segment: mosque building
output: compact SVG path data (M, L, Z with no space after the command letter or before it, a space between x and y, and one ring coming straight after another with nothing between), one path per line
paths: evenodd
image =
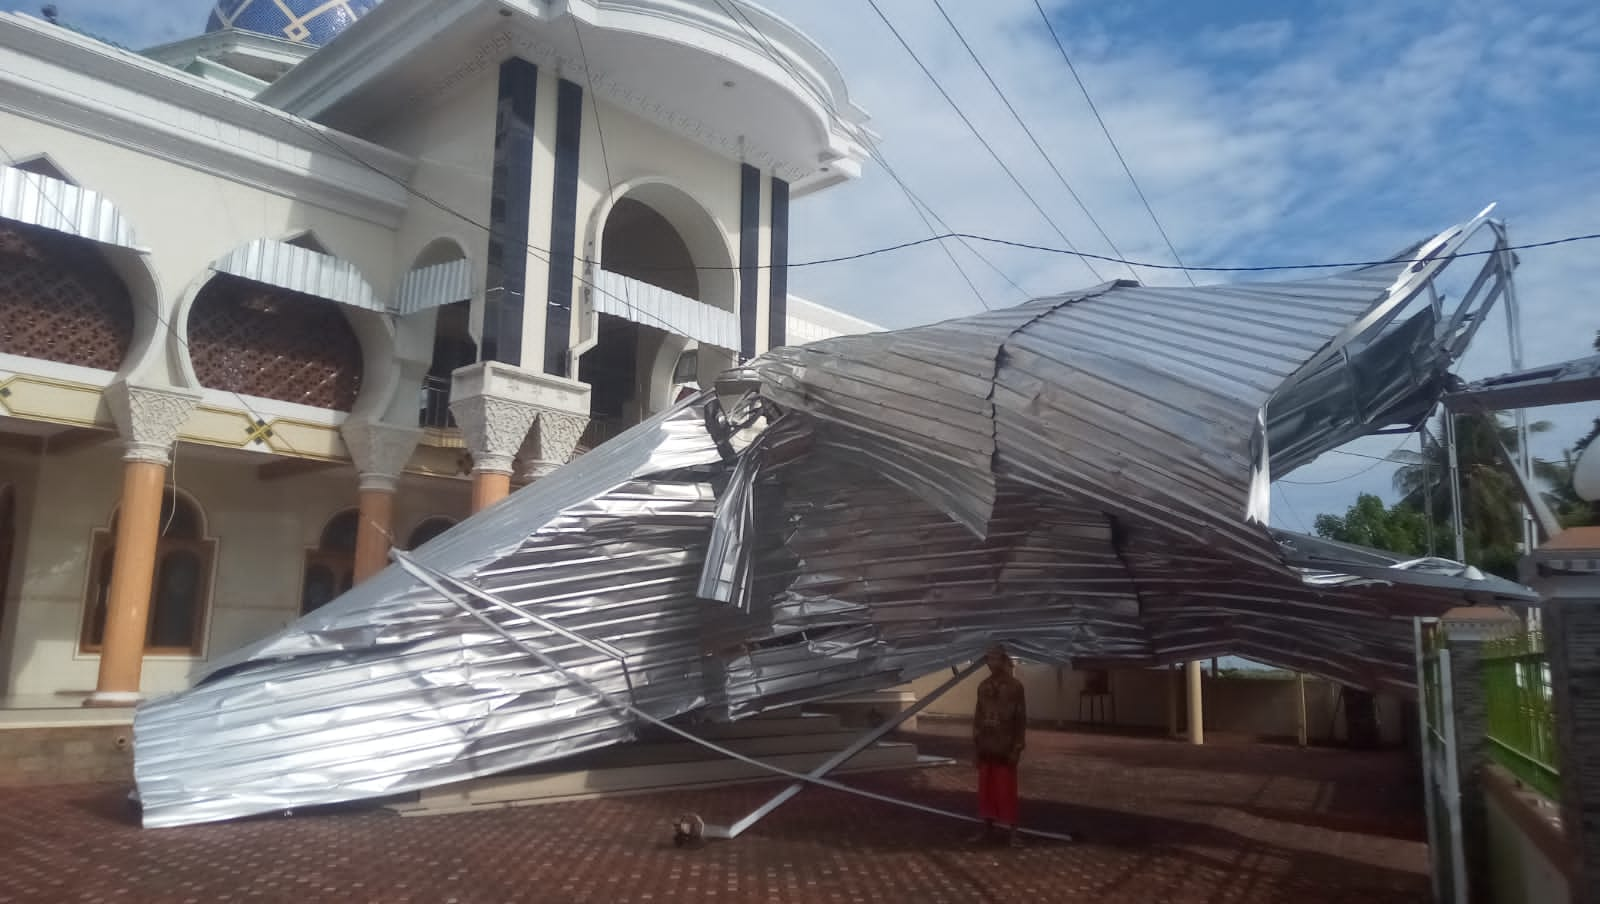
M409 549L673 403L683 389L776 346L875 329L873 325L788 295L791 203L859 176L872 136L827 53L781 18L737 0L219 0L199 36L135 53L82 33L54 15L0 14L0 699L119 707L187 686L206 663L275 631L385 566L391 544Z

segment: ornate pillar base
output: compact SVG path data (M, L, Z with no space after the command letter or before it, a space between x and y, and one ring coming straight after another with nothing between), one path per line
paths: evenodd
M451 408L474 459L472 511L480 511L508 496L515 462L537 423L538 460L553 469L569 460L588 418L589 386L573 380L530 372L495 362L483 362L454 372Z
M421 437L421 429L371 421L346 422L340 431L360 475L359 507L360 511L353 577L358 584L387 567L389 550L393 541L393 505L400 475L410 460Z
M198 403L199 395L180 390L131 386L124 382L108 388L105 396L127 446L106 617L96 690L84 703L88 706L132 706L138 702L168 463L183 422Z

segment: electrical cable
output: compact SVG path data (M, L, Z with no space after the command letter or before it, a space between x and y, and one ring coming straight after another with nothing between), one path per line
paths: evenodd
M1152 270L1228 273L1252 273L1364 268L1399 263L1422 263L1430 261L1446 261L1509 252L1541 249L1573 243L1600 240L1600 232L1569 235L1553 239L1483 250L1459 252L1424 259L1419 257L1260 265L1208 266L1163 264L1060 248L1035 243L947 229L944 233L924 238L904 241L848 254L788 263L791 270L849 262L911 249L934 242L954 240L985 243L1008 248L1084 258L1090 260ZM489 228L411 188L402 180L369 163L315 129L306 121L276 108L260 107L261 113L298 128L328 144L345 156L386 179L405 187L408 193L477 228ZM739 267L698 265L690 267L659 267L646 269L667 270L729 271ZM192 89L192 77L180 78L176 72L160 76ZM529 244L528 249L548 261L549 250ZM877 152L868 145L875 161L883 163ZM771 264L758 264L756 269L771 269ZM574 254L574 260L582 260L581 256Z
M161 330L170 335L192 357L193 351L187 339L175 329L160 310L159 299L145 304ZM267 423L266 419L236 390L217 390L230 394L253 423ZM170 474L174 500L177 495L177 455L180 442L175 440L171 453ZM307 459L311 457L299 451L289 439L280 433L274 433L274 437L280 441L289 455L296 458ZM392 532L367 517L367 523L384 535L392 547L396 545ZM65 223L73 221L52 198L46 195L47 201ZM165 524L159 532L164 536L176 516L176 502ZM4 145L0 143L0 156L4 156L8 166L16 159ZM129 292L130 299L140 297L138 293Z
M1093 226L1115 256L1121 259L1124 255L1082 199L1011 101L945 8L941 0L932 0L933 4L1024 133L1084 215ZM1139 278L1138 273L1129 266L1129 272L1135 279Z
M994 310L946 242L951 239L955 240L1019 292L1025 300L1033 297L1006 273L965 239L953 236L953 231L931 206L917 195L889 163L885 155L869 141L862 140L861 144L871 158L883 168L900 190L941 248L985 310ZM719 8L733 19L739 27L775 65L793 78L795 83L837 119L844 119L832 100L818 91L791 65L785 61L767 37L735 1L715 0Z
M1369 456L1358 453L1345 453L1373 459L1373 463L1352 474L1333 479L1320 481L1298 481L1285 478L1275 482L1297 486L1326 486L1346 482L1365 475L1376 469L1382 463L1403 464L1392 460L1391 456L1400 451L1413 439L1417 437L1416 432L1407 435L1403 441L1384 457Z
M1071 59L1063 41L1040 0L1034 0L1035 6L1068 68L1114 153L1174 259L1192 286L1196 284L1189 268L1185 267L1183 261L1170 237L1157 216L1145 193L1135 177L1122 152L1112 135Z
M878 5L877 0L868 0L868 3L920 69L969 130L1033 207L1068 247L1076 251L1075 245L1021 181L934 75ZM1099 282L1105 280L1085 256L1080 256L1080 261Z

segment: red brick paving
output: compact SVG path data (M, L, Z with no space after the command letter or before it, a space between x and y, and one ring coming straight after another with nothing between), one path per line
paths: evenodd
M686 809L725 823L763 800L776 786L754 785L422 818L401 818L385 811L326 813L176 829L138 830L125 806L125 789L103 785L0 790L0 902L463 902L873 902L1108 902L1232 904L1236 902L1419 902L1428 899L1420 805L1403 756L1225 742L1199 749L1164 740L1036 731L1023 765L1024 821L1040 828L1081 833L1078 844L1035 842L1023 851L963 844L969 826L829 791L810 789L739 840L686 851L673 847L667 821ZM967 765L847 778L852 784L955 809L970 807L974 775ZM928 751L964 755L959 726L925 725L915 740Z

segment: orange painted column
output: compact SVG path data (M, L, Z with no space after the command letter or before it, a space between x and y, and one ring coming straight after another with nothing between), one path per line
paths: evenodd
M153 584L167 466L146 460L127 460L125 466L105 624L96 690L85 705L112 706L131 706L139 701L139 690Z
M359 493L359 518L354 565L354 580L359 583L383 570L387 566L393 531L393 511L395 492L392 487L363 486Z
M511 474L497 471L475 470L473 474L472 487L472 512L476 513L489 507L511 494Z

